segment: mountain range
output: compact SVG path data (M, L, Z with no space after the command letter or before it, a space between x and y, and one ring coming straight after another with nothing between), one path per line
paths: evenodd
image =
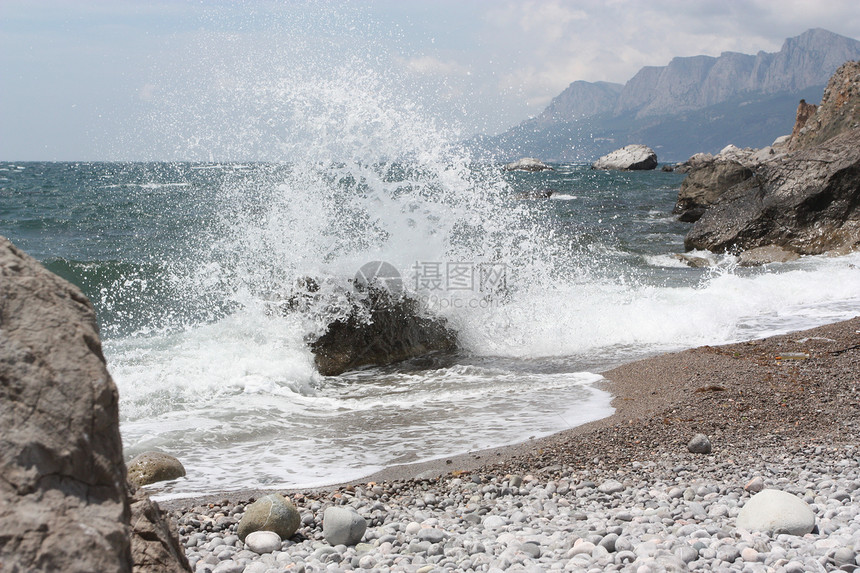
M539 114L496 136L474 138L470 143L479 155L505 161L524 156L533 156L550 161L589 162L608 152L628 144L640 143L653 147L661 161L681 161L698 152L716 152L731 143L741 147L764 147L780 136L791 132L799 99L819 102L828 78L844 61L860 59L860 42L822 29L811 29L798 36L787 39L778 53L759 52L755 55L725 52L718 57L705 56L677 57L664 66L645 66L625 84L574 81Z

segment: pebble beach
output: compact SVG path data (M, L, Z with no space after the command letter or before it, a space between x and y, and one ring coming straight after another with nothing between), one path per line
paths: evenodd
M176 524L193 572L369 571L634 571L640 573L671 571L732 571L765 572L854 571L860 567L860 317L805 331L719 347L703 347L634 362L604 373L604 387L614 395L614 415L549 437L420 464L390 468L358 482L318 490L278 492L295 504L301 519L295 535L264 548L241 541L236 529L250 503L271 492L214 493L204 498L169 500L161 504ZM811 512L811 532L795 534L749 526L752 497L773 490L790 494ZM330 544L323 528L323 514L330 507L351 508L368 526L357 543ZM699 434L707 436L708 448L692 447L691 440Z

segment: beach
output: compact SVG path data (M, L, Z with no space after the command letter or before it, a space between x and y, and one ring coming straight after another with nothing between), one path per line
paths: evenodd
M166 501L161 504L175 519L195 571L370 570L621 570L646 571L685 570L801 571L855 569L860 546L860 476L857 449L860 439L860 317L791 334L723 346L706 346L638 361L605 372L603 385L613 396L614 415L545 438L526 440L516 445L449 457L422 464L396 466L349 484L303 492L281 491L296 503L303 522L297 533L276 552L260 555L246 549L234 532L248 502L269 492L214 492L205 498ZM764 487L791 492L810 504L816 519L814 532L801 536L746 531L735 526L738 513L753 492ZM332 547L323 538L322 517L326 506L350 505L369 522L362 544ZM708 436L713 448L709 454L691 454L686 446L696 433Z

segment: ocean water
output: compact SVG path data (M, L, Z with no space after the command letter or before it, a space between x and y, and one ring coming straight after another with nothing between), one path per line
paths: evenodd
M814 257L752 269L739 268L733 257L706 254L715 264L707 269L687 268L672 255L681 251L687 226L670 215L682 176L658 171L639 173L596 172L583 165L554 165L554 172L504 173L497 164L474 164L458 145L437 139L398 138L398 125L383 147L345 161L306 156L279 163L0 163L0 233L85 291L97 309L107 362L120 390L121 431L128 457L154 448L176 455L186 466L188 477L156 487L163 497L251 487L304 487L358 478L378 468L527 440L611 414L610 395L594 388L600 372L618 364L665 351L760 337L852 317L860 313L860 256ZM276 309L310 276L334 297L368 261L387 261L400 273L404 287L457 330L462 350L453 357L324 377L317 373L307 343L343 310L332 304L284 314ZM528 199L530 191L553 189L550 199Z

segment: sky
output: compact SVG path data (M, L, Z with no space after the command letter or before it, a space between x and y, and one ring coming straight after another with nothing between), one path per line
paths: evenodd
M452 138L499 133L537 113L575 80L626 82L644 65L666 65L673 57L738 52L778 51L785 39L815 26L860 40L860 4L855 0L748 0L744 1L642 0L382 0L358 2L163 0L0 0L0 161L53 160L278 160L301 140L306 146L319 137L336 137L337 127L388 114L402 122L418 114L427 120L415 124L445 131Z

